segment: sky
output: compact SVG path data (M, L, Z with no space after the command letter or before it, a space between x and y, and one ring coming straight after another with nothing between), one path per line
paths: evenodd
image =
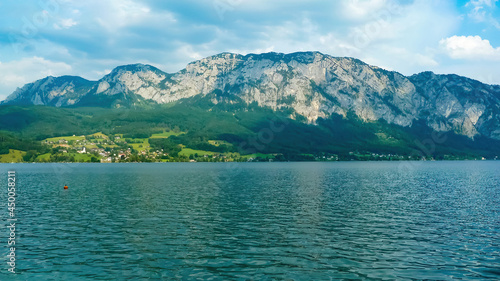
M500 2L496 0L309 0L305 1L293 0L185 0L181 1L165 0L25 0L23 1L0 1L0 101L20 86L48 76L75 75L97 81L117 66L135 63L150 64L171 73L179 71L192 61L223 52L233 52L242 54L272 52L290 53L300 51L317 51L337 57L354 57L376 66L410 75L425 71L432 71L442 74L457 74L473 78L489 84L500 84Z

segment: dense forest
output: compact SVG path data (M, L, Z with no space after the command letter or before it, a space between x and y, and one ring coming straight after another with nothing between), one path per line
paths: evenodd
M471 139L451 133L440 135L419 121L407 128L380 122L363 122L354 116L333 116L328 119L319 119L316 124L306 124L289 112L285 111L277 112L251 105L244 107L226 103L215 106L204 101L205 100L188 100L182 103L163 105L150 108L111 109L87 107L73 108L58 108L42 106L0 106L0 154L8 154L10 149L41 154L53 148L41 144L43 140L54 137L92 134L98 132L110 136L119 134L128 139L145 139L165 131L179 131L184 133L165 138L149 139L150 149L162 149L172 155L178 155L182 148L219 153L237 153L241 155L260 154L273 154L278 161L299 160L312 160L333 155L342 160L375 160L368 155L398 155L402 159L417 159L422 158L445 159L482 158L493 159L500 154L500 141L483 138ZM220 140L223 145L213 145L209 140Z

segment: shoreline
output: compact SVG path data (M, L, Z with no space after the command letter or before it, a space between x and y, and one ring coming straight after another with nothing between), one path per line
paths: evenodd
M161 164L184 163L194 164L207 163L217 164L254 163L341 163L364 162L376 163L383 162L387 163L390 162L399 162L403 163L412 162L493 162L500 161L499 159L486 159L482 160L478 159L462 159L452 160L441 160L377 160L379 161L371 160L349 160L327 161L255 161L233 162L235 161L227 162L196 162L182 161L160 162L116 162L112 163L106 162L0 162L0 165L5 164L96 164L94 165L101 164Z

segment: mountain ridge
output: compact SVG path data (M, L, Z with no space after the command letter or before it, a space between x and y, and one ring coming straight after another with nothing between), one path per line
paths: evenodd
M167 73L151 65L135 64L119 66L96 82L69 76L42 79L19 88L1 104L34 104L63 107L95 106L112 108L146 106L171 103L194 97L201 98L217 91L223 96L237 97L247 105L254 104L277 111L292 110L296 116L302 116L306 123L315 124L319 118L328 118L334 114L347 117L350 112L365 122L383 121L407 128L420 119L431 128L437 131L452 131L470 138L478 136L500 139L500 86L488 85L472 79L453 74L443 75L427 71L408 76L367 64L355 58L334 57L317 52L275 53L251 54L243 55L225 52L189 63L185 68L175 73ZM211 102L215 104L223 101L212 97Z

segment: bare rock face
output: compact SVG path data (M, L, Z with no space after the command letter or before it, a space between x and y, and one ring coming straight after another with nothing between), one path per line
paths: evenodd
M408 77L416 87L421 96L426 100L420 110L420 114L419 118L425 120L429 126L439 131L454 131L458 133L472 138L478 135L483 135L491 138L500 139L500 86L491 85L487 85L471 79L454 75L439 75L430 72L426 72Z
M151 66L141 64L118 67L99 81L93 82L74 77L46 78L17 89L3 104L39 104L55 106L79 106L88 105L117 106L109 101L118 100L125 105L134 105L142 101L163 104L191 97L204 96L216 91L239 97L248 104L253 103L276 110L291 109L313 125L319 118L327 118L333 114L346 115L350 113L367 122L382 120L405 127L410 126L417 120L423 120L432 128L438 131L452 131L472 138L479 135L500 139L500 86L486 85L474 80L454 75L437 75L428 71L407 78L399 73L385 70L352 58L338 58L316 52L303 52L290 54L271 53L243 55L224 53L193 62L177 73L169 74Z
M19 88L4 101L0 104L38 105L46 105L59 107L64 106L70 106L76 103L83 96L87 94L93 85L93 82L84 79L80 77L66 76L60 77L49 77L27 84L21 88Z

